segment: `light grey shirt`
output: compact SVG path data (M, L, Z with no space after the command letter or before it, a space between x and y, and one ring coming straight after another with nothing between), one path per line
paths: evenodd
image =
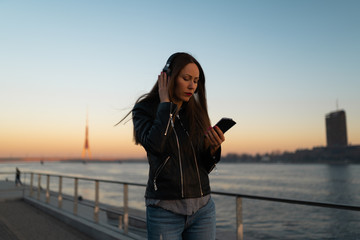
M198 198L192 198L176 200L168 200L150 199L146 198L146 206L153 206L160 207L166 210L168 210L177 214L186 215L190 216L197 212L198 210L207 204L211 197L210 193L206 196Z

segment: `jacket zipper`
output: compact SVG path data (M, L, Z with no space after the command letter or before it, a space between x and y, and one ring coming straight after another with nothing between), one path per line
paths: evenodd
M172 104L174 103L170 102L170 109L169 118L166 129L164 135L166 136L168 132L170 124L171 122L171 125L174 131L177 143L178 154L179 158L180 175L181 181L181 193L183 199L184 197L183 176L182 163L181 158L180 147L178 138L177 134L175 130L173 118L173 113L171 112L172 106ZM154 185L155 191L157 190L156 181L156 177L154 180ZM176 112L177 108L177 106L174 111L174 113Z
M153 181L154 185L154 190L157 191L158 187L157 189L156 181L158 176L167 163L170 158L170 156L168 156L165 160L163 164L159 167L155 173L155 176Z
M166 137L169 127L172 117L172 113L170 111L170 114L166 129L164 134Z
M181 181L181 194L182 198L184 198L184 194L183 177L182 162L181 159L180 146L177 133L176 132L174 125L173 119L171 117L171 124L174 131L177 143L178 152L179 160L180 175Z
M168 132L171 121L172 123L173 113L171 111L173 103L171 101L170 104L169 118L166 129L164 135L166 136ZM177 108L177 106L174 111L175 113Z
M200 175L199 170L199 169L196 156L194 147L190 137L187 130L184 127L180 119L179 115L177 115L177 119L178 118L180 123L182 127L186 133L188 137L192 148L195 164L197 172L198 179L199 183L199 187L201 196L203 196L203 192L202 188Z

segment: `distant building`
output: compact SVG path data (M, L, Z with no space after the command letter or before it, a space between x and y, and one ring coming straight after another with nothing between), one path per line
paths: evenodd
M346 147L348 144L347 136L346 119L346 115L344 110L340 110L338 111L332 112L326 115L326 129L327 147L331 148L332 147Z

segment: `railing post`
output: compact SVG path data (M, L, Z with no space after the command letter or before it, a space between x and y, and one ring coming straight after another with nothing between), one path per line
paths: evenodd
M58 200L58 207L61 208L62 208L62 176L59 176L59 185Z
M123 193L124 197L124 220L123 218L124 222L124 231L127 235L128 231L128 184L124 184L123 189L124 187L124 195Z
M50 193L49 189L50 181L50 175L47 175L47 180L46 195L46 203L49 203L50 199Z
M236 197L236 225L237 233L236 231L237 240L243 240L243 227L242 210L242 198L240 197Z
M97 224L99 221L99 182L97 179L95 182L95 198L94 215L94 220Z
M30 181L30 193L29 194L31 198L33 195L33 174L34 176L33 172L31 172Z
M24 178L23 184L26 185L26 179L27 173L22 174L24 175L23 179Z
M23 185L26 186L26 181L25 183L26 179L26 173L24 173L23 176L24 182L23 180ZM25 188L22 188L22 196L24 199L25 195Z
M123 216L119 214L119 223L118 227L119 229L123 229Z
M38 174L38 181L37 196L37 200L40 200L40 195L41 181L41 174Z
M78 205L78 178L75 178L74 181L74 206L73 211L74 215L77 215Z

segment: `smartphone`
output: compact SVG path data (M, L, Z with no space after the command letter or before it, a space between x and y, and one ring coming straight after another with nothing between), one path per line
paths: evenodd
M224 133L230 129L230 128L236 124L236 123L233 119L229 118L224 118L226 117L222 118L219 122L214 125L218 127L222 130L223 134Z

